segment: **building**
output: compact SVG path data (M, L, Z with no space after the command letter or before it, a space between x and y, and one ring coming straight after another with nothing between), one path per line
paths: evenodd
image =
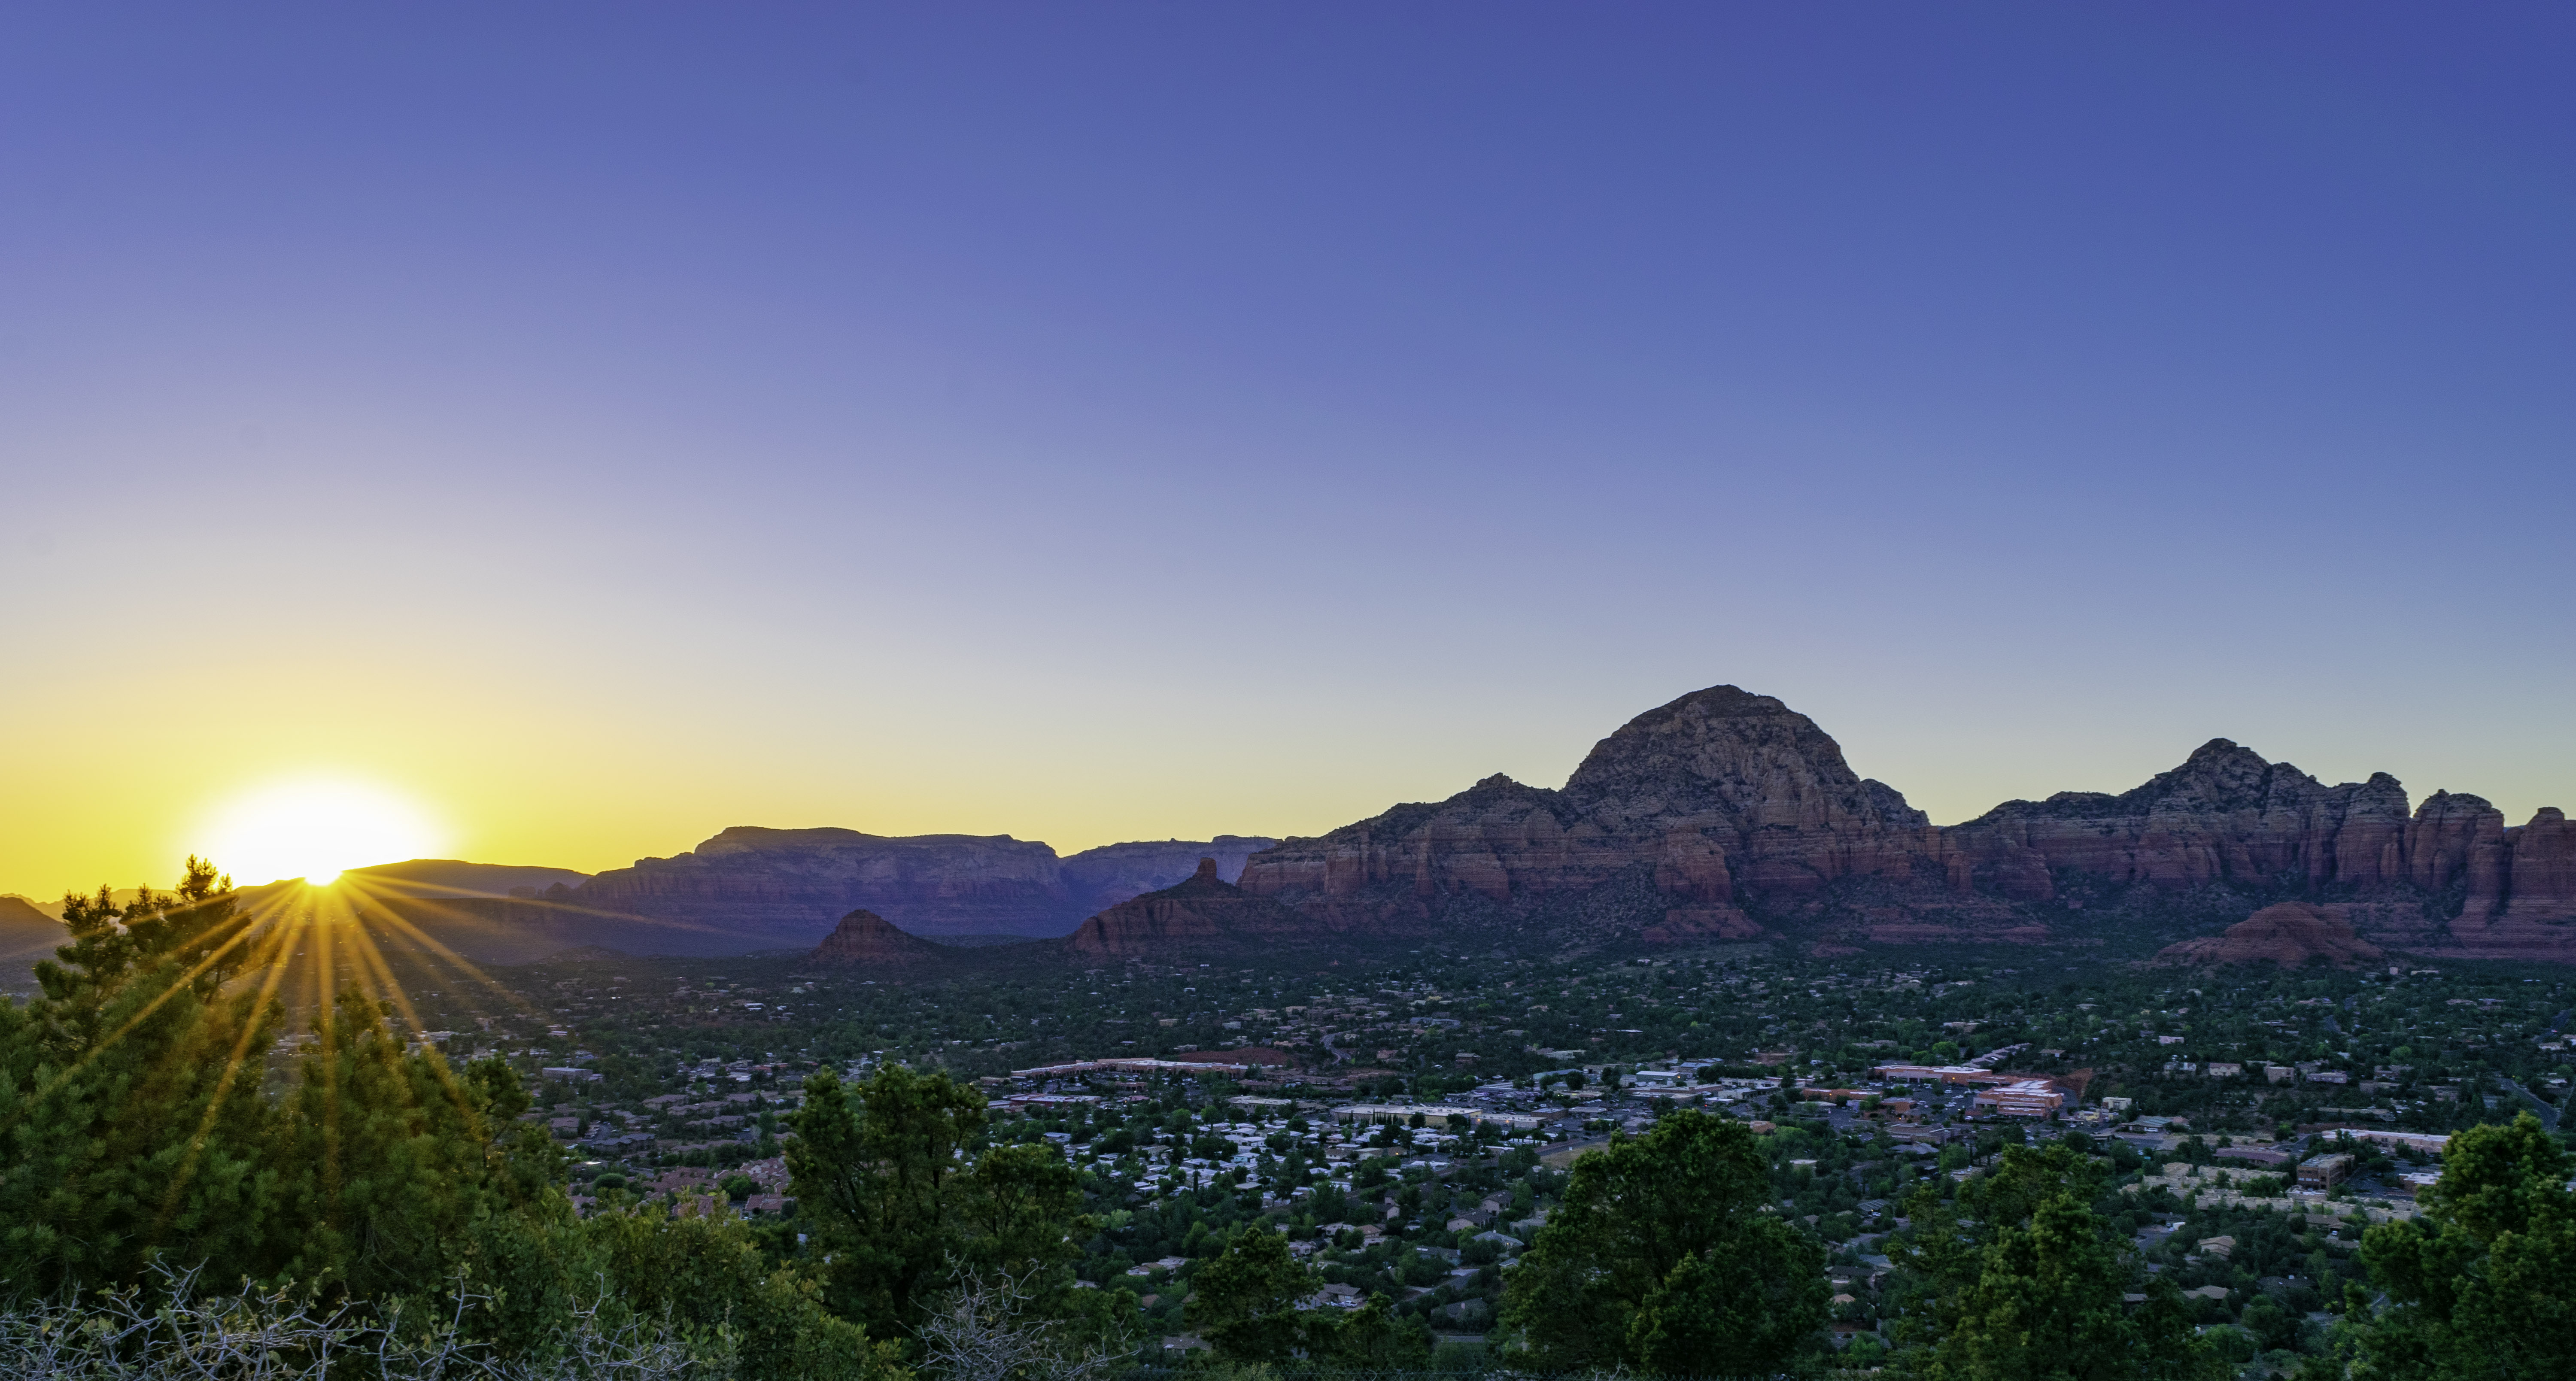
M1417 1117L1427 1127L1471 1126L1493 1115L1477 1108L1449 1105L1412 1104L1351 1104L1334 1107L1331 1114L1336 1121L1410 1126Z
M2302 1187L2325 1188L2339 1183L2349 1175L2354 1164L2354 1157L2349 1154L2338 1153L2314 1156L2300 1163L2297 1172L2297 1181Z
M1181 1061L1138 1057L1091 1060L1011 1071L1011 1077L1017 1079L1036 1079L1074 1077L1096 1073L1170 1074L1247 1073L1255 1066L1250 1064L1209 1061Z
M2246 1145L2233 1145L2217 1149L2215 1155L2218 1159L2248 1163L2268 1168L2277 1168L2292 1164L2295 1158L2292 1153L2272 1148Z
M2067 1096L2047 1079L2022 1079L2002 1086L1984 1089L1974 1095L1968 1115L1972 1117L1990 1116L2032 1117L2052 1120L2064 1105Z
M2391 1148L2412 1150L2422 1154L2441 1155L2446 1149L2450 1133L2417 1133L2377 1129L2339 1128L2334 1131L2334 1135L2373 1143Z
M1974 1064L1931 1066L1907 1063L1896 1063L1873 1067L1872 1074L1880 1080L1902 1082L1929 1082L1953 1085L1976 1085L1999 1086L2025 1081L2030 1076L2002 1073Z

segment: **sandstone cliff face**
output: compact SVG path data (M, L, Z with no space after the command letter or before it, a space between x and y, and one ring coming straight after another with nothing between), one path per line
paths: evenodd
M1192 877L1172 887L1134 897L1088 919L1061 943L1068 954L1083 959L1126 958L1162 958L1214 952L1239 952L1285 943L1302 943L1316 939L1316 928L1307 918L1267 898L1255 896L1221 880L1216 859L1205 858Z
M2296 903L2282 903L2267 907L2217 936L2178 943L2160 952L2158 958L2167 962L2206 965L2241 963L2269 963L2297 969L2318 957L2344 969L2385 958L2384 950L2360 939L2340 908Z
M902 931L874 912L861 909L846 914L809 957L817 965L879 969L908 969L941 962L951 956L941 946Z
M2048 901L2055 893L2051 870L2070 869L2118 882L2176 889L2224 880L2271 880L2287 874L2315 883L2377 887L2405 878L2406 797L2400 783L2383 773L2364 783L2328 787L2287 763L2274 764L2223 738L2196 749L2184 764L2120 795L2067 792L2039 802L2009 801L1984 816L1941 832L1951 878L2017 900Z

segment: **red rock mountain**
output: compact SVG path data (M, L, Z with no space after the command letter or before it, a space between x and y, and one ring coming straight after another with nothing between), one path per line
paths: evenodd
M849 912L813 952L809 959L819 965L899 969L940 962L952 953L940 945L902 931L876 913L862 909Z
M1671 939L1785 933L1816 941L2080 938L2082 897L2113 893L2179 894L2219 887L2257 896L2289 890L2390 903L2378 909L2419 952L2576 960L2576 832L2554 808L2515 830L2484 799L2438 791L2410 814L2405 789L2385 773L2335 787L2220 738L2134 790L2008 802L1963 825L1935 828L1892 787L1857 776L1829 735L1778 700L1719 685L1645 713L1599 743L1559 791L1495 776L1443 802L1406 805L1316 838L1293 839L1249 859L1241 887L1302 912L1326 932L1415 936L1536 930L1557 938ZM2420 919L2458 906L2448 921L2407 923L2408 906Z
M2319 957L2342 969L2384 959L2385 951L2358 938L2350 921L2337 909L2293 902L2270 905L2218 935L2171 945L2157 956L2167 962L2200 965L2239 963L2269 963L2288 968L2298 968Z
M1221 880L1216 859L1203 858L1193 876L1175 886L1129 899L1086 920L1074 934L1059 943L1070 954L1084 958L1150 958L1215 951L1242 951L1282 944L1304 944L1316 938L1316 928L1306 917L1272 900L1249 893Z

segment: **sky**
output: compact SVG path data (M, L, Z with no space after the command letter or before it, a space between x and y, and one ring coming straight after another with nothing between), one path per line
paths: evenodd
M2062 789L2125 790L2221 735L2336 782L2389 770L2410 787L2576 809L2568 532L2576 497L2576 13L2553 5L578 5L300 6L12 6L0 28L0 892L169 882L239 799L329 779L413 804L440 855L594 870L679 851L731 824L1010 834L1071 850L1121 839L1315 833L1500 772L1550 786L1628 717L1718 682L1782 697L1942 823Z

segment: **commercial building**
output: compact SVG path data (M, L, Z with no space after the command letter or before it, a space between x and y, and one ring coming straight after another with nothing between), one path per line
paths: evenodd
M2054 1118L2065 1104L2066 1095L2050 1080L2025 1078L2001 1086L1985 1089L1974 1095L1968 1115L1972 1117L1991 1116L2029 1117L2047 1119Z
M2297 1169L2297 1181L2302 1187L2325 1188L2339 1183L2349 1175L2354 1165L2354 1156L2338 1153L2313 1156L2302 1162Z

